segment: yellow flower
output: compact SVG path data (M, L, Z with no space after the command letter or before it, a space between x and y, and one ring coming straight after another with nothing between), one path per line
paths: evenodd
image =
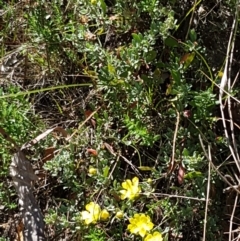
M161 233L156 231L157 232L155 232L152 234L148 234L144 239L144 241L162 241L163 240L162 235Z
M119 219L122 219L123 217L123 212L122 211L118 211L115 216Z
M109 218L109 214L107 210L106 209L102 210L101 209L99 205L93 202L90 202L90 203L85 206L87 207L85 207L87 211L83 211L81 212L81 216L85 223L87 225L91 223L95 223L101 219L102 220L107 220Z
M91 223L96 223L99 219L101 212L100 206L97 204L93 202L90 202L90 203L85 206L87 207L85 207L87 211L82 211L81 214L82 218L87 225Z
M149 216L144 214L135 214L134 217L129 219L130 224L129 224L127 228L130 232L134 234L138 234L142 237L144 237L148 231L152 230L152 229L154 225L151 221L151 220Z
M128 179L124 182L122 183L122 187L126 190L122 190L119 192L123 195L121 195L121 199L123 200L127 198L131 200L132 200L137 197L138 197L140 192L141 192L141 188L137 185L139 185L139 179L136 177L135 176L132 180L132 181Z
M148 178L147 181L149 184L152 184L153 180L150 178Z
M109 212L105 209L101 211L100 215L100 219L105 221L106 220L109 218Z
M88 172L90 176L98 174L97 173L97 169L92 167L90 167L88 171Z

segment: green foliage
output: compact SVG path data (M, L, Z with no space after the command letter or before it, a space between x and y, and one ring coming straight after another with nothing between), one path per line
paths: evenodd
M2 99L0 102L0 114L1 126L15 141L19 145L20 145L28 141L30 137L36 133L36 126L32 123L35 119L31 112L31 106L26 98L22 96L18 96L18 97L10 99ZM14 147L1 136L0 137L0 165L1 163L0 178L1 182L0 187L0 192L1 204L10 209L16 208L16 201L14 204L13 199L15 194L12 188L13 187L9 188L9 184L4 180L8 177L9 167ZM7 94L13 94L18 92L20 90L17 88L12 86L8 88L0 88L0 96Z
M86 240L93 241L91 240L96 241L105 241L107 238L103 231L96 228L94 228L90 230L89 234L85 235L84 238Z
M140 212L148 214L158 231L162 229L165 240L170 239L169 233L182 235L187 241L189 226L193 229L189 240L199 240L202 236L205 213L205 204L208 169L207 162L199 142L199 134L206 141L214 143L216 149L226 147L222 136L218 136L219 143L216 142L215 113L218 103L213 85L206 76L213 80L213 75L199 29L188 26L186 34L179 18L180 13L179 2L175 1L143 0L124 1L84 0L56 1L39 0L34 3L26 3L26 11L21 11L12 4L3 6L7 11L3 18L4 23L21 23L20 27L5 24L1 36L6 43L8 32L12 41L18 40L20 47L18 51L34 74L30 81L28 90L24 93L12 87L5 91L1 89L0 96L9 93L11 98L3 98L0 102L0 116L2 126L15 141L20 144L30 140L35 132L36 127L33 122L30 100L25 98L24 94L37 94L38 90L29 90L33 86L38 86L39 80L45 80L40 92L47 92L47 105L57 109L61 116L68 121L74 119L74 125L68 125L57 116L53 123L69 127L67 131L71 138L49 138L43 145L41 151L50 144L57 150L54 157L45 161L39 160L39 167L45 175L47 193L41 189L37 195L50 196L44 212L45 220L50 230L60 234L65 230L69 231L71 237L81 237L85 240L142 240L127 228L131 217ZM96 222L86 226L81 217L83 211L90 202L95 202L110 213L109 219L104 222L94 216ZM209 212L217 215L208 215L207 240L219 240L217 228L220 222L219 207L214 206L222 195L218 195L209 207ZM0 176L1 181L7 176L11 155L11 148L7 142L0 138L0 143L3 147L0 152L1 169ZM0 198L6 208L17 207L13 202L14 193L6 182L0 183ZM121 199L121 192L123 188L131 193L137 190L130 182L134 176L139 176L141 193L135 199L129 200ZM1 53L3 57L11 52L8 47L1 47ZM60 84L64 87L69 84L74 84L75 89L64 91ZM85 122L86 116L96 110L92 118ZM211 183L219 183L218 177L212 176ZM180 16L185 20L193 10L192 5L186 16ZM122 219L115 216L118 211L123 211ZM185 36L179 40L178 32L183 31ZM41 152L37 150L35 158L43 157ZM11 19L19 13L16 22ZM78 86L85 87L79 92ZM61 95L55 93L57 88ZM163 197L158 193L165 193Z

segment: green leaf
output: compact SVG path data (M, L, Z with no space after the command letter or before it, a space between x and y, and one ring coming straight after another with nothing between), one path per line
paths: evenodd
M143 37L141 34L132 33L133 40L137 43L140 43Z
M115 67L109 64L108 65L108 70L109 74L114 75L116 71L115 72Z
M187 53L183 55L180 61L180 63L184 65L184 69L187 69L191 64L194 59L195 55L195 52L191 52L193 53Z
M145 166L139 166L138 169L142 171L152 171L155 169L153 167Z
M148 82L152 80L152 78L149 78L147 75L143 74L142 73L141 78L144 82Z
M104 177L108 177L109 172L110 168L109 166L105 166L103 169L103 175Z
M156 59L157 54L156 51L152 51L154 50L150 51L147 53L146 60L148 62L150 62Z
M122 79L113 79L109 84L113 86L119 85L123 85L124 84L124 80Z
M185 156L189 156L189 151L185 148L184 148L182 153L184 157Z
M163 83L165 79L162 78L162 73L160 69L158 68L156 68L153 74L153 79L155 80L159 80L159 83L162 84Z
M107 8L106 4L104 0L100 0L100 5L102 9L104 16L106 14Z
M178 41L174 38L170 36L167 38L166 38L165 42L164 42L166 46L174 48L174 47L178 47L179 45Z
M120 76L122 78L127 78L128 76L128 71L125 71L121 73Z
M184 175L184 178L187 179L194 179L198 177L202 177L203 176L202 172L196 171L192 171L194 172L190 172Z
M191 29L189 33L190 40L193 42L195 42L197 39L197 35L195 31L195 29Z
M165 94L168 96L168 95L172 94L172 87L173 83L171 82L168 86Z
M174 70L171 70L171 75L173 79L176 83L180 83L181 77L180 71L176 70L172 69Z

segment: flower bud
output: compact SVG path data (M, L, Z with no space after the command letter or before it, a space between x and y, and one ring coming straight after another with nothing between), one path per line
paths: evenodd
M150 178L148 178L147 181L149 184L152 184L153 180Z
M109 218L109 212L105 209L101 211L100 215L100 219L105 221L106 220Z
M123 217L123 212L122 211L118 211L115 216L119 219L122 219Z
M92 175L96 175L97 173L97 169L92 167L90 167L88 171L89 174Z

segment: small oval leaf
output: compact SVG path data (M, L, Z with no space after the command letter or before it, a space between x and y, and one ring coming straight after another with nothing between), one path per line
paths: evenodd
M154 168L147 166L139 166L138 169L142 171L150 171L154 170Z

